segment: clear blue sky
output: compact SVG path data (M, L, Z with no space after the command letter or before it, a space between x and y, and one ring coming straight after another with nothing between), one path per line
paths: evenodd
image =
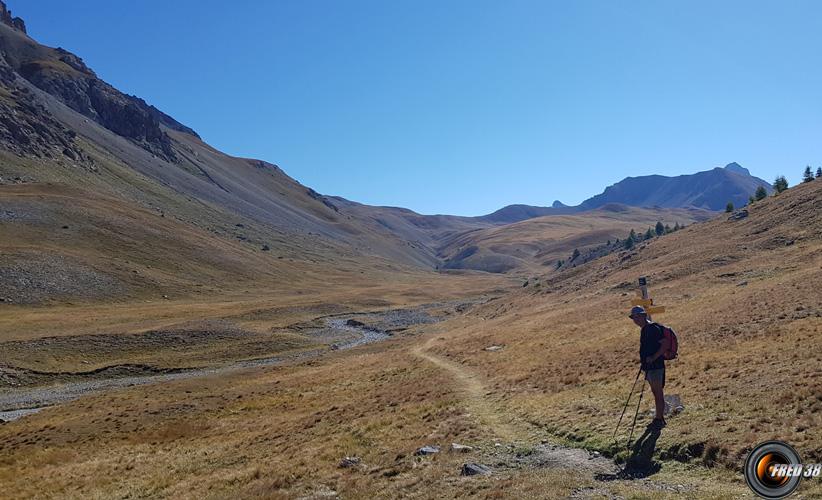
M822 76L820 26L822 2L814 1L646 1L332 1L90 0L8 0L9 7L28 22L30 34L41 42L75 51L104 79L126 92L136 94L198 131L207 142L230 154L271 160L301 182L321 192L372 204L403 206L425 213L484 214L510 203L548 205L556 198L573 205L627 176L689 173L736 161L770 182L779 173L796 184L805 165L822 166Z

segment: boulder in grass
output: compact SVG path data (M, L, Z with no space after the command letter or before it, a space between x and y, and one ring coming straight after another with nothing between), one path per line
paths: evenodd
M361 463L361 458L354 456L356 457L346 457L341 460L339 464L339 468L349 468L357 466Z
M499 351L503 349L503 346L496 345L492 345L492 346L487 347L483 350L490 352L495 352Z
M480 464L472 463L467 463L462 465L461 472L461 476L487 475L491 474L492 470L488 467Z
M414 456L423 456L432 455L440 452L440 447L436 446L423 446L415 451Z
M452 452L465 453L472 451L474 449L470 446L464 445L456 443L452 443L450 449Z
M664 415L675 415L681 412L685 409L684 405L681 400L680 396L675 394L665 395L664 400L665 400L665 404Z

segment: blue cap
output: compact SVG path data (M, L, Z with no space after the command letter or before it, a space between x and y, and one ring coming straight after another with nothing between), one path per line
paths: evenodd
M641 306L633 306L631 310L629 317L632 317L636 315L647 315L647 313L645 309Z

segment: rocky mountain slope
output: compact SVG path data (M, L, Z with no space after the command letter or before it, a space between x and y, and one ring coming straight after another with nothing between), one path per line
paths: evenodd
M58 260L66 265L70 276L89 276L111 285L109 298L146 293L192 293L207 283L234 283L255 277L238 269L266 269L272 282L281 282L298 268L297 276L329 276L330 270L350 269L419 272L445 268L506 272L523 272L556 256L548 250L556 241L544 224L483 234L508 222L546 214L578 214L579 231L603 221L596 213L586 222L583 208L556 205L546 211L526 206L503 209L494 216L470 217L423 215L402 208L374 207L318 193L294 180L274 164L259 160L231 157L209 146L190 128L137 97L124 94L101 79L80 57L62 48L45 47L28 36L23 21L13 16L0 0L0 201L5 209L0 214L0 250L10 271L0 276L6 290L19 290L27 282L43 283L43 289L25 300L42 300L59 296L67 299L80 291L50 284L41 271ZM226 257L202 262L188 277L175 276L175 258L190 254L193 241ZM489 247L490 258L478 251L466 256L473 237L489 243L503 235L525 238ZM158 237L126 238L128 224L136 224ZM157 267L162 262L169 264L165 272L145 279L144 266ZM649 220L665 218L644 213L633 222L641 228ZM724 169L734 182L745 177L741 172ZM101 219L120 230L99 231ZM528 258L521 254L525 246L533 250ZM164 240L155 247L145 242Z
M558 215L581 212L598 208L609 203L616 203L639 207L694 208L717 211L723 210L729 201L737 207L744 206L759 186L763 186L769 194L773 191L769 182L751 175L748 170L736 163L730 163L723 168L717 167L711 170L672 177L656 175L629 177L607 188L600 194L583 201L580 205L569 207L556 200L551 207L539 207L524 205L510 205L480 219L500 223L509 223L547 215Z
M123 94L99 78L79 57L61 48L46 47L31 39L0 1L4 21L0 26L0 203L0 250L10 271L0 276L5 290L16 290L31 280L52 287L57 297L72 297L35 272L56 258L66 264L71 275L88 274L114 284L112 298L127 289L139 294L164 290L183 291L179 284L201 282L199 274L191 279L171 273L175 259L190 253L193 231L202 251L229 252L232 258L209 258L209 264L195 268L212 277L249 277L238 268L265 269L283 278L299 268L295 276L327 276L332 269L433 269L438 261L433 252L412 235L396 235L372 217L361 217L340 209L341 204L302 185L268 162L227 156L204 143L194 131L136 97ZM141 266L168 262L170 269L151 280L139 280ZM128 234L129 224L135 224L137 235L144 229L151 233L138 238ZM100 230L101 219L121 228L114 231ZM163 245L152 246L153 235L165 240ZM46 289L34 295L51 297ZM125 273L115 270L125 262Z

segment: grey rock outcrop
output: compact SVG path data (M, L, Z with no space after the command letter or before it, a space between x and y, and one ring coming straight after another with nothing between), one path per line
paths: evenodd
M196 136L196 132L138 97L124 94L98 77L80 57L62 48L51 48L38 44L28 37L3 27L0 33L0 50L5 62L4 72L11 70L11 77L17 75L39 89L55 97L72 109L96 122L111 131L130 140L151 153L169 161L177 161L177 154L172 146L172 141L165 128ZM12 17L4 3L0 0L0 16L4 24L20 31L25 31L22 20ZM72 148L64 146L70 159L76 152Z
M8 95L7 99L0 98L0 147L21 156L29 155L40 158L53 158L63 155L74 161L82 161L87 158L75 141L75 132L66 128L53 117L37 100L30 89L24 85L19 85L16 74L4 56L0 53L0 86Z
M10 11L2 0L0 0L0 22L20 31L26 34L26 29L25 22L21 18L13 16L11 11Z
M480 464L472 463L467 463L462 465L461 472L461 476L487 475L492 473L492 470L488 467Z

